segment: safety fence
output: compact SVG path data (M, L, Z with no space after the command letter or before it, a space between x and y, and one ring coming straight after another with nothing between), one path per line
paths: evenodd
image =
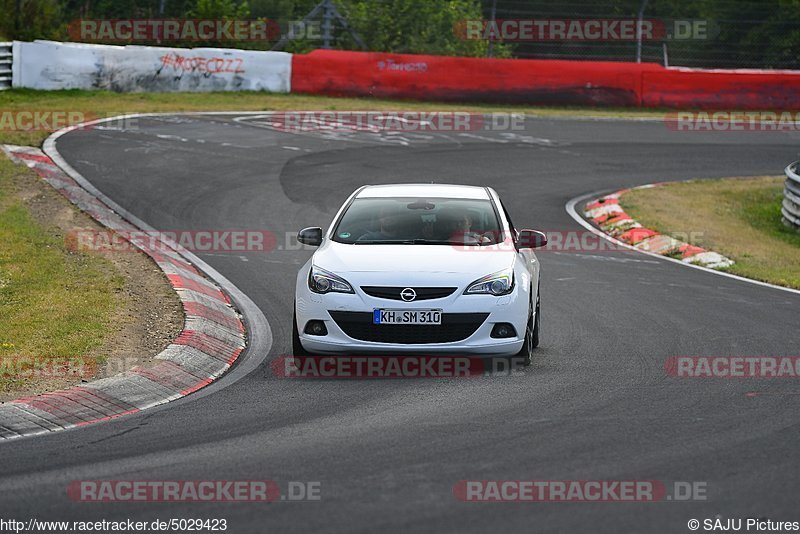
M97 45L39 41L14 43L13 86L40 89L104 89L116 91L221 91L256 90L342 96L376 97L463 102L516 103L521 104L757 110L800 110L800 71L746 70L710 70L666 67L653 63L547 60L501 59L320 50L305 54L297 54L218 48L175 48Z
M785 169L786 179L784 193L784 198L781 210L784 222L788 225L800 230L800 177L797 173L799 162L794 162Z
M12 60L13 56L12 51L12 42L0 42L0 90L9 89L12 85Z

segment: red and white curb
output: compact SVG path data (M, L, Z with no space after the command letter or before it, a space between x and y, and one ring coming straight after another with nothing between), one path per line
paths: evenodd
M179 296L186 316L183 331L166 349L155 357L159 362L149 368L135 368L114 376L67 389L18 399L0 405L0 439L10 439L66 429L107 420L144 410L185 396L206 386L228 370L245 348L245 330L241 317L232 306L230 298L218 285L206 278L181 255L174 246L162 240L155 248L158 252L139 246L142 251L153 259L166 274ZM128 233L141 230L124 219L59 168L50 158L37 148L6 145L0 147L16 163L25 164L79 208L110 229Z
M685 263L716 269L728 267L734 264L732 260L718 253L706 250L700 247L686 243L644 227L627 214L622 208L619 203L620 198L626 193L636 189L658 187L664 184L652 184L629 189L624 189L588 202L584 209L584 215L598 226L607 234L616 239L639 250L678 259Z

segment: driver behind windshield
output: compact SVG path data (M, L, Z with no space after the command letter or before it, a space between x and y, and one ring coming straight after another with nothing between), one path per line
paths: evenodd
M473 244L482 244L489 243L490 240L481 233L473 230L474 221L469 212L463 211L456 212L442 213L441 216L442 222L447 226L447 240L454 243Z

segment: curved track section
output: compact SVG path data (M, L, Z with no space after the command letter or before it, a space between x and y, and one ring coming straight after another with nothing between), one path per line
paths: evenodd
M686 380L666 376L664 362L675 355L797 355L799 296L682 266L634 252L542 252L543 340L533 366L516 377L463 380L285 380L272 375L269 360L289 353L294 274L311 252L287 245L299 227L328 224L343 199L360 184L419 180L493 185L505 200L517 226L559 231L584 231L563 209L568 200L589 191L618 189L649 182L740 175L777 174L796 154L797 136L762 133L680 133L655 122L592 121L529 119L524 132L390 136L295 135L278 132L259 116L204 115L141 118L136 129L74 131L58 140L57 148L68 163L125 209L156 229L265 229L278 234L279 251L199 256L239 288L266 314L275 339L266 362L233 384L161 409L89 428L4 446L0 492L5 516L65 519L113 518L226 517L231 532L296 531L481 531L505 529L547 531L685 531L688 519L762 517L797 521L796 508L800 387L795 380ZM261 504L87 504L70 501L65 492L70 481L87 479L320 481L322 499L316 502ZM452 488L459 480L699 480L708 483L708 501L680 503L475 504L457 501Z

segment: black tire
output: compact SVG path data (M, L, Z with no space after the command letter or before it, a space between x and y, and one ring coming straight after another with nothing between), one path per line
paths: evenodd
M302 363L303 358L311 356L309 352L304 349L300 341L299 335L299 331L297 327L297 322L296 311L293 312L292 327L292 346L293 356L298 363Z
M533 350L539 346L540 316L540 306L539 293L537 290L537 298L534 315L533 310L529 309L528 322L527 320L524 342L522 347L515 357L517 361L522 361L523 366L527 366L531 365L533 358Z
M535 310L535 316L532 343L533 348L538 348L540 341L540 319L541 315L540 310L540 301L539 292L537 289L537 298Z

